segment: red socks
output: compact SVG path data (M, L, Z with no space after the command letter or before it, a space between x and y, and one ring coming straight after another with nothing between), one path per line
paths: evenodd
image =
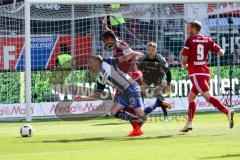
M132 114L135 114L134 110L132 108L128 107L123 110ZM131 124L133 128L134 129L138 127L138 123L134 121L130 121Z
M225 114L227 115L229 110L228 108L221 103L218 99L214 97L210 97L209 102L210 103L214 106L219 110ZM196 111L196 102L191 102L189 103L188 116L188 122L192 122L193 119Z
M225 114L227 115L229 110L228 109L228 108L221 103L218 99L214 97L210 97L209 102L210 103L214 106L219 110Z
M138 127L138 123L135 121L131 121L133 122L130 122L133 128L134 129Z
M188 122L192 122L193 119L196 111L196 102L191 102L189 103L188 114Z

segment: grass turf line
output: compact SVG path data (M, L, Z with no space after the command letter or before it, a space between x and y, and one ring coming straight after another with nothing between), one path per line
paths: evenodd
M126 122L115 119L100 119L85 121L52 121L34 122L31 124L35 130L35 135L30 138L21 138L19 134L20 125L24 122L18 123L0 123L0 160L72 160L76 159L81 160L103 160L119 160L133 160L146 159L150 160L157 159L182 160L194 160L215 159L220 160L224 159L229 160L240 160L240 127L237 122L240 117L237 114L235 118L236 124L234 129L229 129L227 125L227 121L225 116L221 114L202 114L196 116L194 124L194 131L183 135L179 133L179 129L185 124L185 117L178 117L170 122L166 123L162 122L157 119L152 119L143 126L145 134L140 137L127 137L126 135L131 129L130 125Z

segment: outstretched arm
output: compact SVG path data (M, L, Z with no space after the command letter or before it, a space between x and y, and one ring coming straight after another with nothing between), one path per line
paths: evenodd
M144 55L143 53L135 51L133 51L128 54L126 54L118 58L119 62L120 63L124 61L127 61L134 58L134 59L138 59Z
M90 96L86 96L76 95L75 98L76 101L94 101L100 99L101 95L102 92L95 92L94 94Z
M83 96L79 95L75 96L75 100L80 101L94 101L100 99L101 95L104 91L106 84L101 81L103 80L101 76L100 75L101 75L100 72L98 78L97 76L96 83L96 89L93 95L89 96Z
M110 31L110 29L107 25L107 17L106 15L103 19L102 24L102 28L103 26L104 31Z

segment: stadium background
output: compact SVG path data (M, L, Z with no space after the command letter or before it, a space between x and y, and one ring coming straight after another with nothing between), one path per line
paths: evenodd
M89 55L94 54L101 54L108 57L112 54L104 51L101 42L101 36L102 30L101 21L104 16L115 17L123 16L125 22L113 27L120 38L128 42L133 49L141 51L145 50L147 42L152 41L157 41L159 48L159 53L165 56L170 63L174 81L189 80L186 71L182 70L179 64L180 60L180 52L186 38L184 29L185 25L184 21L194 18L200 19L205 27L203 31L208 34L225 49L226 55L219 60L214 54L210 54L209 67L211 65L212 79L216 76L221 79L229 79L229 64L233 65L233 78L240 80L240 49L236 48L240 46L240 3L225 3L223 4L184 4L132 5L122 5L118 8L114 8L110 5L76 5L74 8L74 17L72 17L72 5L31 5L31 14L32 54L31 58L32 66L32 103L37 104L35 107L42 106L41 109L50 104L51 106L62 100L71 100L72 95L77 93L82 94L91 94L90 88L95 86L90 83L94 83L95 76L89 73L87 69L87 63ZM1 19L0 34L0 115L1 119L10 116L14 117L19 116L18 111L23 115L26 113L23 111L25 99L24 71L25 67L24 46L24 18L23 1L13 4L4 4L0 6ZM60 44L68 44L70 53L74 56L73 67L68 71L56 70L55 67L56 58L60 51ZM184 101L179 105L183 106L186 98L185 91L177 89L176 101ZM235 94L239 94L240 86L240 82L234 86ZM228 23L229 16L233 20L232 24ZM223 96L222 92L215 95ZM15 108L15 113L12 109L17 106L21 108ZM83 86L78 91L77 86ZM72 21L74 24L74 29L72 26ZM237 103L240 100L236 98ZM200 13L208 13L205 15ZM180 110L186 109L182 107Z

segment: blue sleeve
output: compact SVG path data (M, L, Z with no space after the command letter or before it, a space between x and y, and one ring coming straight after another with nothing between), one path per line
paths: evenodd
M110 65L118 65L119 64L119 60L116 58L111 57L109 58L103 58L103 62L105 62L109 64Z

